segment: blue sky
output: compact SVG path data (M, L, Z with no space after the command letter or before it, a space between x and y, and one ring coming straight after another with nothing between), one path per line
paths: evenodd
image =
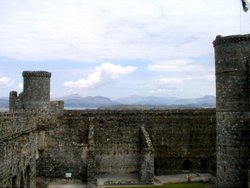
M8 96L10 90L22 91L22 70L46 70L52 72L51 87L51 97L58 97L76 93L82 96L96 96L101 95L114 99L131 95L177 97L191 98L206 95L215 95L214 58L212 42L217 35L245 34L250 32L250 13L243 12L240 0L184 0L178 1L168 0L28 0L0 0L0 97Z

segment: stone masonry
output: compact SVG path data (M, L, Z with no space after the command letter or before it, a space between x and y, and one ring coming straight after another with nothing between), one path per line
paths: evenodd
M36 177L36 160L38 156L37 145L36 120L32 114L28 113L24 114L14 113L1 113L0 116L0 167L0 187L35 187L36 183L35 179Z
M249 138L249 116L250 82L249 75L250 71L249 67L250 57L250 35L236 35L234 36L225 36L227 37L217 36L214 42L216 74L216 88L217 102L216 111L217 125L216 129L217 135L217 187L225 188L248 187L248 165L250 145Z
M73 178L80 179L94 185L98 174L120 174L133 173L138 175L138 181L142 184L151 184L155 175L189 172L205 172L216 173L217 177L216 187L247 187L248 180L249 158L250 151L249 144L249 93L250 89L249 76L250 35L236 35L224 37L217 36L214 42L215 55L217 106L216 111L212 109L188 110L127 110L123 111L99 110L64 110L63 101L50 101L50 81L51 73L44 71L23 71L24 85L24 91L18 95L16 91L10 91L10 113L0 113L0 185L4 187L20 187L27 188L36 186L36 177L63 178L68 174Z
M203 171L215 173L215 113L214 109L200 110L136 110L122 111L100 110L63 110L63 101L50 101L50 79L51 73L43 71L24 71L24 91L19 95L14 91L10 92L10 113L3 113L0 117L1 127L0 148L3 154L0 159L1 169L5 169L0 176L0 183L8 187L35 187L35 177L65 178L66 174L71 174L71 178L77 178L92 184L96 184L96 175L101 174L120 174L133 173L138 174L138 183L143 184L153 184L154 174L180 173L184 170L192 172Z
M76 178L91 184L95 184L97 175L104 174L125 174L132 173L138 175L138 183L143 184L152 184L155 175L189 172L205 172L216 173L216 116L215 109L169 110L63 110L63 101L50 101L50 73L43 71L28 72L23 73L25 85L23 92L18 95L14 90L10 94L10 113L0 113L0 148L1 152L0 159L1 172L0 177L0 184L6 187L35 187L35 177L66 178L66 174L71 174L71 178ZM233 179L238 173L234 161L246 162L247 151L244 144L247 130L247 116L245 111L234 111L230 108L221 111L223 105L227 106L229 102L237 106L233 99L224 104L221 96L228 97L228 92L219 77L225 73L217 75L218 108L217 113L217 138L218 144L217 149L222 146L222 150L217 150L217 174L220 185L226 185L228 179L221 170L225 170L228 176L233 175ZM238 137L226 137L229 125L237 125L234 134L242 136L238 144ZM249 167L238 165L241 170L242 180L247 181L245 172ZM239 93L234 97L241 96L246 97L247 94L240 92L246 90L244 84L240 84ZM227 152L229 148L237 149L237 156L229 156ZM234 145L227 148L222 142L227 143L235 141L238 145ZM36 89L41 90L38 95L31 92ZM234 147L240 145L240 150ZM217 54L218 58L221 57L221 53ZM215 44L219 52L219 45ZM244 131L238 130L241 126ZM244 102L238 104L245 106ZM239 116L233 115L237 112Z

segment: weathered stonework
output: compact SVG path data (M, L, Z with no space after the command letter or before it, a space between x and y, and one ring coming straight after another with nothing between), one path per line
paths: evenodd
M215 147L215 140L216 136L215 127L215 109L207 109L205 110L185 110L145 111L144 120L145 127L150 136L154 148L155 154L154 162L155 160L154 170L156 175L179 173L187 171L203 171L213 173L215 173L216 164Z
M216 78L216 86L217 104L216 109L217 125L216 129L217 135L217 187L228 187L232 188L237 187L248 187L248 165L250 145L249 138L249 134L250 130L249 125L249 104L250 88L249 77L250 69L249 71L250 51L250 35L236 35L234 36L229 36L225 37L217 36L214 42L215 54Z
M0 113L0 186L5 187L35 187L35 177L63 178L68 174L73 178L77 178L95 185L97 175L107 173L112 174L133 173L138 174L138 179L141 184L152 184L154 175L185 172L195 172L199 171L215 173L217 170L217 187L247 187L250 150L249 131L249 110L250 72L249 68L250 56L250 35L236 35L224 37L218 36L214 42L215 54L217 103L216 114L214 109L192 110L132 110L125 111L93 110L77 111L63 110L63 101L50 102L50 81L51 73L43 71L23 71L24 91L18 95L16 91L10 92L10 113ZM133 184L136 182L127 182L117 181L121 184ZM105 184L114 184L110 181Z
M89 184L93 184L95 185L97 180L96 179L96 162L95 145L94 130L94 126L91 121L91 117L90 120L88 135L88 146L87 163L87 183Z
M141 155L140 166L139 177L141 185L142 184L153 184L154 180L154 151L152 143L149 135L144 126L143 124L140 129L140 135L141 139L140 144Z
M92 183L96 181L94 177L99 174L115 174L132 173L143 174L140 179L144 177L152 177L152 174L159 174L182 173L184 169L195 172L202 171L215 173L215 110L210 109L206 110L150 110L142 111L138 110L128 111L85 110L66 110L61 114L57 116L53 116L42 124L38 124L38 129L41 134L46 136L38 140L46 140L42 150L39 149L39 158L37 162L37 175L49 177L64 177L66 172L72 173L72 178L79 178ZM148 136L141 134L141 127L144 123ZM141 147L146 145L145 140L146 137L148 146L151 139L152 147ZM187 168L185 166L185 161L191 162L191 166ZM94 136L94 141L92 139L91 132ZM94 159L89 163L89 159ZM146 184L145 179L142 181Z
M138 180L132 182L122 181L108 181L104 184L133 184L137 183L144 184L153 184L154 175L188 172L208 172L215 173L216 162L215 157L215 135L216 122L214 109L190 110L111 110L63 110L63 101L50 102L48 97L50 73L44 72L24 73L24 77L32 77L33 81L27 81L27 88L19 97L15 91L10 93L10 113L0 115L0 131L0 148L8 153L19 162L9 162L6 157L0 157L0 164L8 173L0 175L0 183L10 187L14 184L28 186L25 182L30 181L30 188L35 186L35 176L53 178L67 178L67 173L73 178L80 179L90 184L96 184L96 177L101 174L135 174ZM38 87L39 83L45 91L39 95L31 92ZM31 103L31 107L19 108ZM24 147L23 153L16 149ZM33 100L25 99L25 95L29 96ZM30 175L27 181L27 170ZM12 166L11 172L6 170ZM38 108L33 109L34 105ZM19 136L15 135L17 131Z
M0 116L0 167L0 187L35 187L36 167L36 161L38 153L37 150L36 127L36 124L33 117L29 114L7 113L1 113Z
M24 85L23 86L23 92L21 92L18 96L16 91L11 91L10 93L9 100L9 104L10 112L21 111L49 110L58 111L63 109L63 102L51 102L50 99L50 82L51 74L50 72L42 71L24 71L23 74Z

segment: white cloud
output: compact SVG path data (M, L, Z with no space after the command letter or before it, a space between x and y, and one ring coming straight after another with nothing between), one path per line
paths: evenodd
M3 88L7 87L13 84L13 80L11 78L7 77L0 77L0 87Z
M192 71L200 67L198 66L201 66L194 63L193 64L190 60L184 59L178 59L176 60L166 60L156 61L151 64L148 65L148 69L151 71L162 72L173 72L171 73L177 72L181 72Z
M12 80L10 78L6 77L0 77L0 83L3 84L7 84Z
M19 83L17 87L20 89L23 89L23 83Z
M178 85L184 83L185 81L189 81L193 79L190 77L183 78L179 77L175 77L177 78L163 78L159 79L159 81L164 83L169 84Z
M64 83L64 86L68 88L85 89L91 88L95 88L100 86L105 85L108 83L110 83L115 80L119 79L120 76L132 73L132 72L136 71L137 68L133 66L125 66L117 65L109 63L104 63L99 66L95 68L95 71L88 75L86 79L81 79L77 81L68 81Z

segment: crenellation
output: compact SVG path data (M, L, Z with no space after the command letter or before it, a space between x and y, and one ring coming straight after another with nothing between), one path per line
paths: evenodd
M225 44L229 44L229 46L231 42L232 43L247 42L250 41L250 34L245 34L247 35L235 35L222 37L221 35L218 35L213 43L214 47Z
M24 76L22 77L46 77L50 78L51 77L51 73L46 71L23 71L22 75Z

